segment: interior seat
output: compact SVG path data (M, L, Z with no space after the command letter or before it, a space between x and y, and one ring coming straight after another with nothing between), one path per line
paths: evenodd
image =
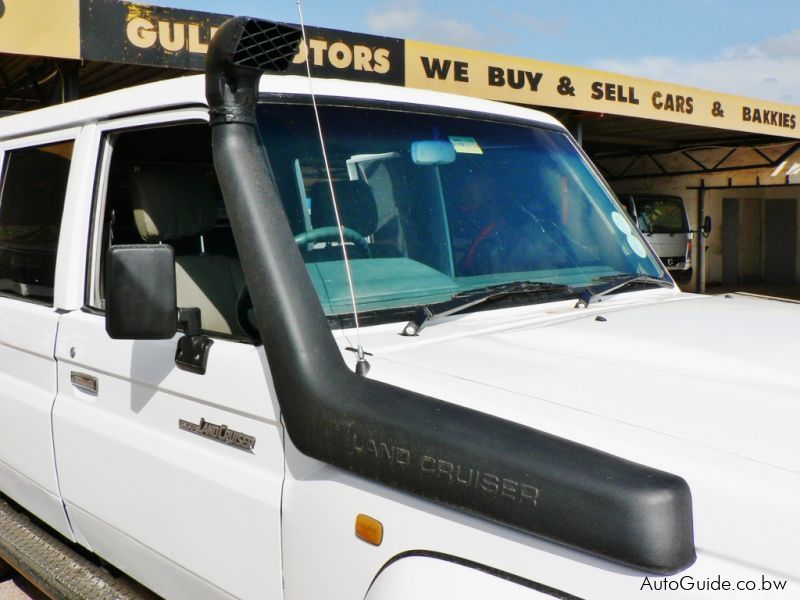
M378 226L378 212L376 203L369 185L363 181L340 180L333 182L334 191L339 211L339 215L343 226L355 231L368 240L369 253L362 252L357 244L348 248L351 258L401 256L400 252L396 247L378 243L371 239ZM327 181L314 183L310 188L311 210L311 224L314 229L337 226L336 218L330 192L330 187ZM311 260L337 260L341 258L341 251L337 246L331 247L329 243L326 248L318 249L310 251ZM338 237L329 242L338 243Z
M206 331L244 337L248 336L237 321L237 303L245 285L239 260L233 256L214 254L202 251L201 236L215 226L221 204L221 198L215 179L206 169L192 166L169 166L143 169L131 175L131 200L136 227L142 240L149 243L160 243L197 237L197 253L176 255L176 286L178 306L185 308L198 307L201 311L201 327Z

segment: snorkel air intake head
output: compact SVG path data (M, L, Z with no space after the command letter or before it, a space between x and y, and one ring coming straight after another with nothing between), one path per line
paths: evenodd
M206 93L212 125L223 123L255 123L255 110L259 77L266 72L283 72L289 67L298 50L302 34L297 27L244 17L235 17L225 22L215 35L206 57Z
M333 337L289 225L255 121L260 72L288 68L302 36L295 27L237 17L225 23L212 40L207 57L207 95L210 109L214 163L250 292L284 423L293 444L305 455L381 483L464 512L648 572L675 573L695 561L691 493L684 479L520 424L357 375L348 368ZM477 474L473 486L442 475L440 464ZM370 444L400 449L403 461L388 461L364 449Z

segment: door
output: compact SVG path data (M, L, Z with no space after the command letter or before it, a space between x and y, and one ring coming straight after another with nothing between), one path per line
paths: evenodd
M763 281L762 258L762 203L760 199L743 199L740 205L739 236L740 245L739 278L739 283L751 283Z
M797 235L797 199L784 199L782 200L765 200L764 277L765 281L771 283L790 283L796 281Z
M723 202L722 236L723 256L723 283L729 285L739 283L739 199L733 198L725 198Z
M55 465L51 423L51 413L56 393L56 366L54 352L59 313L54 308L57 250L76 132L61 132L4 144L0 149L2 176L0 183L0 365L0 490L32 512L69 539L72 535L59 494Z
M723 203L723 283L727 284L750 283L759 282L763 280L762 263L762 204L760 199L725 199Z
M171 224L154 226L174 246L181 264L214 263L235 270L235 251L221 203L209 212L211 220L197 232L187 230L206 219L180 212L203 202L186 170L212 174L209 127L203 122L144 127L134 118L107 127L96 205L86 310L62 316L56 349L59 389L53 419L57 462L62 494L78 540L161 595L171 598L279 598L282 592L280 546L280 504L283 475L283 435L263 346L239 332L211 322L204 307L204 327L212 341L204 375L178 369L174 358L180 332L173 340L149 341L112 340L106 333L103 311L103 259L107 245L143 241L142 223L133 213L138 188L162 207L174 202L180 209L163 211L173 216ZM138 187L140 173L174 168L176 176L162 181L160 191ZM223 281L218 277L200 277L198 286ZM221 302L215 318L224 323L226 308ZM218 289L205 295L215 300L230 290ZM182 114L183 119L204 118L205 114ZM223 282L231 286L235 276Z

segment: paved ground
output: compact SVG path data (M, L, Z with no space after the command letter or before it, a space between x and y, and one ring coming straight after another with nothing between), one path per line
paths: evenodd
M17 576L13 578L0 583L0 600L47 600L47 597L36 590L21 576Z

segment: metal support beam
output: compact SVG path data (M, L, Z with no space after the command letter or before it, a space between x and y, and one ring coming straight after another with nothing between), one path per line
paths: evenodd
M619 175L614 178L621 178L625 176L626 174L636 163L639 160L640 156L636 155L631 161L622 171Z
M724 155L711 169L713 171L717 170L720 166L738 150L738 148L732 148L729 152ZM768 161L767 166L771 166Z
M703 172L708 172L709 168L690 154L689 151L682 151L681 154L694 163L700 167Z
M67 102L79 99L80 95L79 84L79 71L80 63L77 61L60 61L57 66L60 76L60 81L62 102Z
M789 188L794 187L800 187L800 183L767 184L733 184L729 178L729 185L711 186L689 186L685 189L694 190L703 190L707 191L718 190L753 189Z
M769 164L773 163L773 159L772 159L764 153L758 148L752 148L753 152L754 151L762 157Z
M33 69L28 70L28 76L30 80L30 87L33 89L40 104L45 105L45 98L42 90L39 83L38 79L33 74Z
M711 167L704 164L691 154L692 149L681 150L680 154L696 165L698 169L688 169L672 171L668 171L654 158L668 152L655 152L644 154L640 153L614 156L593 156L595 162L600 163L608 159L622 159L633 156L633 161L620 174L615 176L614 179L634 178L648 179L669 176L704 175L720 172L724 172L759 169L775 167L787 159L800 149L800 143L787 143L788 147L782 155L773 160L757 148L752 146L730 147L727 153ZM765 162L755 163L755 157L747 164L726 167L722 165L739 150L752 152ZM648 156L658 168L649 173L638 173L634 175L626 175L632 166L641 156Z
M662 173L663 174L668 174L668 171L663 167L661 163L660 164L654 155L648 154L647 156L657 167Z
M672 177L690 175L710 174L713 171L687 170L666 173L654 172L645 174L625 175L624 173L614 178L616 179L647 179L665 177ZM718 171L723 173L763 168L767 168L774 165L755 164L757 165L742 165L734 167L724 167Z
M776 166L786 160L796 151L800 148L800 142L794 144L785 152L780 156L773 161L773 164Z
M701 178L700 185L697 189L698 193L696 231L696 237L697 241L696 248L696 260L695 289L698 294L705 294L705 279L704 256L705 252L704 239L702 232L702 224L704 220L704 207L705 187L704 180Z
M27 96L26 90L34 86L37 80L47 74L49 68L46 60L31 69L28 69L9 84L4 89L0 90L0 100L4 99L20 92L26 94L21 98L25 99Z

